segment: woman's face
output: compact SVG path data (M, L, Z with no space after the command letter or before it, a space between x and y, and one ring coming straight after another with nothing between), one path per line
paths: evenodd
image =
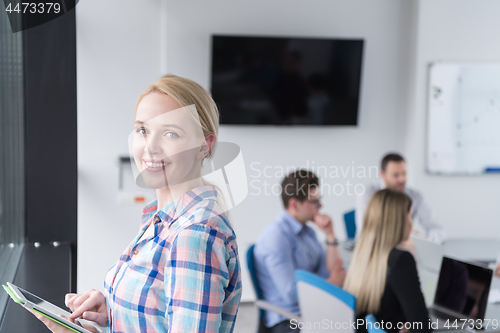
M187 182L200 176L201 161L206 154L206 150L201 148L205 142L201 128L188 113L188 107L183 107L171 97L163 93L154 92L145 96L138 105L134 125L132 151L137 167L144 182L149 188L158 189L164 189L170 186Z
M413 222L412 219L413 213L413 209L411 208L407 215L407 227L405 240L407 240L409 238L412 231Z

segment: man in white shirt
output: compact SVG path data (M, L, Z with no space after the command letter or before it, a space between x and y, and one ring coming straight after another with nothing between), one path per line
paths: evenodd
M376 183L366 186L365 192L362 196L358 196L356 206L356 210L355 214L357 235L360 233L362 226L364 213L369 201L373 194L379 190L386 188L404 192L412 199L412 206L414 214L413 219L417 218L418 223L425 234L432 240L440 243L445 240L446 235L440 224L436 220L429 206L425 201L422 194L415 189L406 187L406 164L403 157L394 153L386 155L382 160L380 175L383 182Z

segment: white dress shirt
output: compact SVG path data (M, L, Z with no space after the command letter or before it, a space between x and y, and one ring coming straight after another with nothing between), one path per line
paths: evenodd
M446 234L441 225L437 222L433 213L430 207L424 199L422 194L418 191L414 189L406 187L403 192L411 198L413 211L413 219L417 218L417 222L431 240L442 243L446 238ZM385 188L385 184L381 182L368 185L365 188L365 193L357 198L355 215L356 227L356 237L359 236L362 226L364 213L370 199L374 193Z

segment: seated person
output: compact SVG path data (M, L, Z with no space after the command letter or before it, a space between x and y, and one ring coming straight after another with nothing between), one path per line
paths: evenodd
M320 206L319 180L313 173L306 170L299 170L286 176L282 183L282 197L284 208L273 223L266 228L255 244L254 253L254 261L258 282L265 300L275 305L295 313L299 314L299 310L295 279L295 270L302 269L317 274L338 286L342 286L345 276L345 270L341 267L342 263L338 249L333 227L332 219L327 215L319 214ZM264 322L266 326L271 328L271 332L298 332L290 328L290 322L283 317L275 313L266 311ZM313 221L326 235L326 252L319 242L313 229L305 224L309 221Z
M406 187L406 164L404 158L397 154L392 153L387 155L382 159L380 175L382 179L382 182L375 183L367 186L363 195L357 197L355 217L357 228L357 233L359 236L361 229L363 220L364 212L371 197L376 191L386 188L402 192L409 196L413 203L412 209L414 214L413 218L416 217L424 233L432 240L441 244L445 239L446 235L440 224L436 220L429 206L420 192L412 188Z
M412 227L412 200L402 192L388 189L384 189L375 193L369 201L364 217L362 230L355 248L344 286L346 290L356 296L357 304L356 312L359 319L364 319L367 314L373 314L379 323L384 322L383 329L389 332L400 332L397 328L398 323L423 323L419 332L429 332L428 313L420 286L419 278L414 257L408 252L397 246L409 238ZM366 326L358 326L358 332L366 332Z

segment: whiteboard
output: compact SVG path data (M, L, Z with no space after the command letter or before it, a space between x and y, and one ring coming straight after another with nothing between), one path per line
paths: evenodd
M437 62L429 65L429 77L427 95L428 108L427 139L427 171L432 174L457 174L472 175L483 174L487 172L500 172L500 63L446 62Z

